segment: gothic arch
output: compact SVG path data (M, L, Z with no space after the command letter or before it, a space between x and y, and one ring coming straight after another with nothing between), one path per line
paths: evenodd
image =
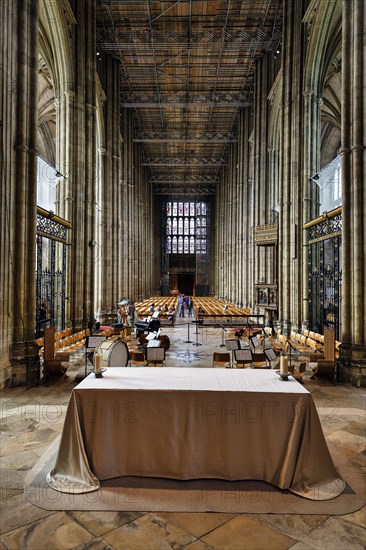
M317 136L306 134L310 140L308 146L311 151L309 157L309 166L305 166L305 170L309 170L309 175L313 174L335 157L340 144L341 106L341 25L342 7L340 1L332 2L321 1L315 8L313 2L309 7L304 19L308 43L304 71L304 95L312 96L312 101L317 101L316 129Z
M41 3L39 31L39 82L40 86L39 103L39 131L40 153L51 164L57 168L62 174L66 174L68 165L67 154L67 144L65 140L65 129L68 123L65 105L69 92L73 93L74 77L72 72L73 62L71 47L71 35L72 25L76 22L73 14L67 2L63 3L56 3L50 0L46 0Z

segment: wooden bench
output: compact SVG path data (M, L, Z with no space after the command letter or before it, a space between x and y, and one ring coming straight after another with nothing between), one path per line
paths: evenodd
M55 326L53 325L45 329L43 342L44 368L44 375L60 375L66 373L68 366L64 364L68 362L71 355L81 349L84 345L86 336L90 334L89 329L82 330L72 334L72 329L65 329L59 332L55 332Z

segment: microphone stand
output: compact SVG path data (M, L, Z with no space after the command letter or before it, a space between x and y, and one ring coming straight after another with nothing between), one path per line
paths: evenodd
M295 347L294 349L294 346L290 343L288 339L286 340L289 346L289 359L290 365L288 366L291 366L291 351L293 348L296 352L297 351Z
M198 321L195 321L196 325L196 342L192 344L194 345L197 346L203 345L202 344L198 342L198 326L200 323L201 325L200 320L196 320Z
M188 329L188 341L187 339L186 343L191 343L190 338L189 329L190 327L190 323L189 322L187 323Z
M226 332L225 328L224 328L223 324L221 324L222 332L222 343L221 341L220 347L225 347L224 338L224 332Z

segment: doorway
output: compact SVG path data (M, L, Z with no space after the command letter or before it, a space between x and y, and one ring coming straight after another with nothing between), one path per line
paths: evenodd
M186 295L191 296L194 294L194 276L195 275L191 274L182 273L178 275L178 286L180 293L182 293Z

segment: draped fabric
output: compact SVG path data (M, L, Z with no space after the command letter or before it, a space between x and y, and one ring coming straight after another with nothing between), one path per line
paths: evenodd
M262 480L310 499L328 500L341 494L346 484L339 476L329 453L314 402L308 391L295 380L281 381L274 370L256 370L172 368L148 368L109 368L101 379L91 375L75 388L70 400L55 466L46 478L53 489L65 492L95 491L102 480L123 476L160 477L184 480L191 479Z

